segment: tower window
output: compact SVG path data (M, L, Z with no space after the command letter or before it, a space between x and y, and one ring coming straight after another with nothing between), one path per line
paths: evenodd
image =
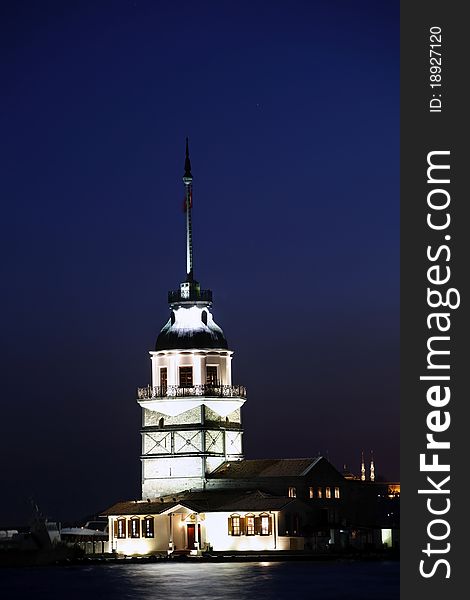
M323 488L319 487L317 489L317 498L321 499L322 497L322 489Z
M207 367L206 365L206 383L209 385L214 386L218 385L218 370L217 366L208 365Z
M162 393L165 393L167 388L167 368L165 367L161 367L160 370L160 385Z
M313 487L309 487L309 497L310 499L314 498L314 489Z
M330 487L326 487L325 490L325 497L329 499L331 498L331 489Z
M339 497L340 499L340 489L339 487L335 487L334 490L334 497L338 499Z
M180 386L183 387L192 387L193 383L193 372L192 367L180 367L179 369L180 381Z
M297 497L296 496L296 488L294 487L289 487L288 490L288 497L293 498Z
M203 310L201 314L201 319L204 324L207 325L207 311Z

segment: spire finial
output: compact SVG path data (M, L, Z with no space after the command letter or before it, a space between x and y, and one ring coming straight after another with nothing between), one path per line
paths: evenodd
M191 165L189 155L189 139L190 138L186 137L186 145L185 166L185 171L184 175L183 180L188 179L192 179L191 169Z

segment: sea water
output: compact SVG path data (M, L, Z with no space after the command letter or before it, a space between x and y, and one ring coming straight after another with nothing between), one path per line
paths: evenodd
M231 563L164 562L144 564L120 564L0 569L0 599L5 600L125 600L172 600L188 598L218 600L312 599L323 600L399 600L399 563L394 561L263 562Z

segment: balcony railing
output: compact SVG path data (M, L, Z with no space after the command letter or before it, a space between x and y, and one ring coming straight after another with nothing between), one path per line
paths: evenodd
M168 303L191 302L199 301L202 302L212 302L212 290L203 290L193 288L182 293L181 289L168 292Z
M176 398L202 396L209 397L232 398L246 398L246 390L245 386L237 385L221 385L202 384L190 386L179 386L173 385L152 387L152 386L137 388L137 395L139 400L158 398Z

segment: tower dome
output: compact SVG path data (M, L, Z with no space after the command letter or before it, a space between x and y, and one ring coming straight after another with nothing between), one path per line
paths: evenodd
M172 309L171 317L161 330L157 338L155 350L192 349L228 349L227 341L221 328L216 324L214 320L208 304L205 306L200 303L189 303L188 301L187 306L181 305Z

